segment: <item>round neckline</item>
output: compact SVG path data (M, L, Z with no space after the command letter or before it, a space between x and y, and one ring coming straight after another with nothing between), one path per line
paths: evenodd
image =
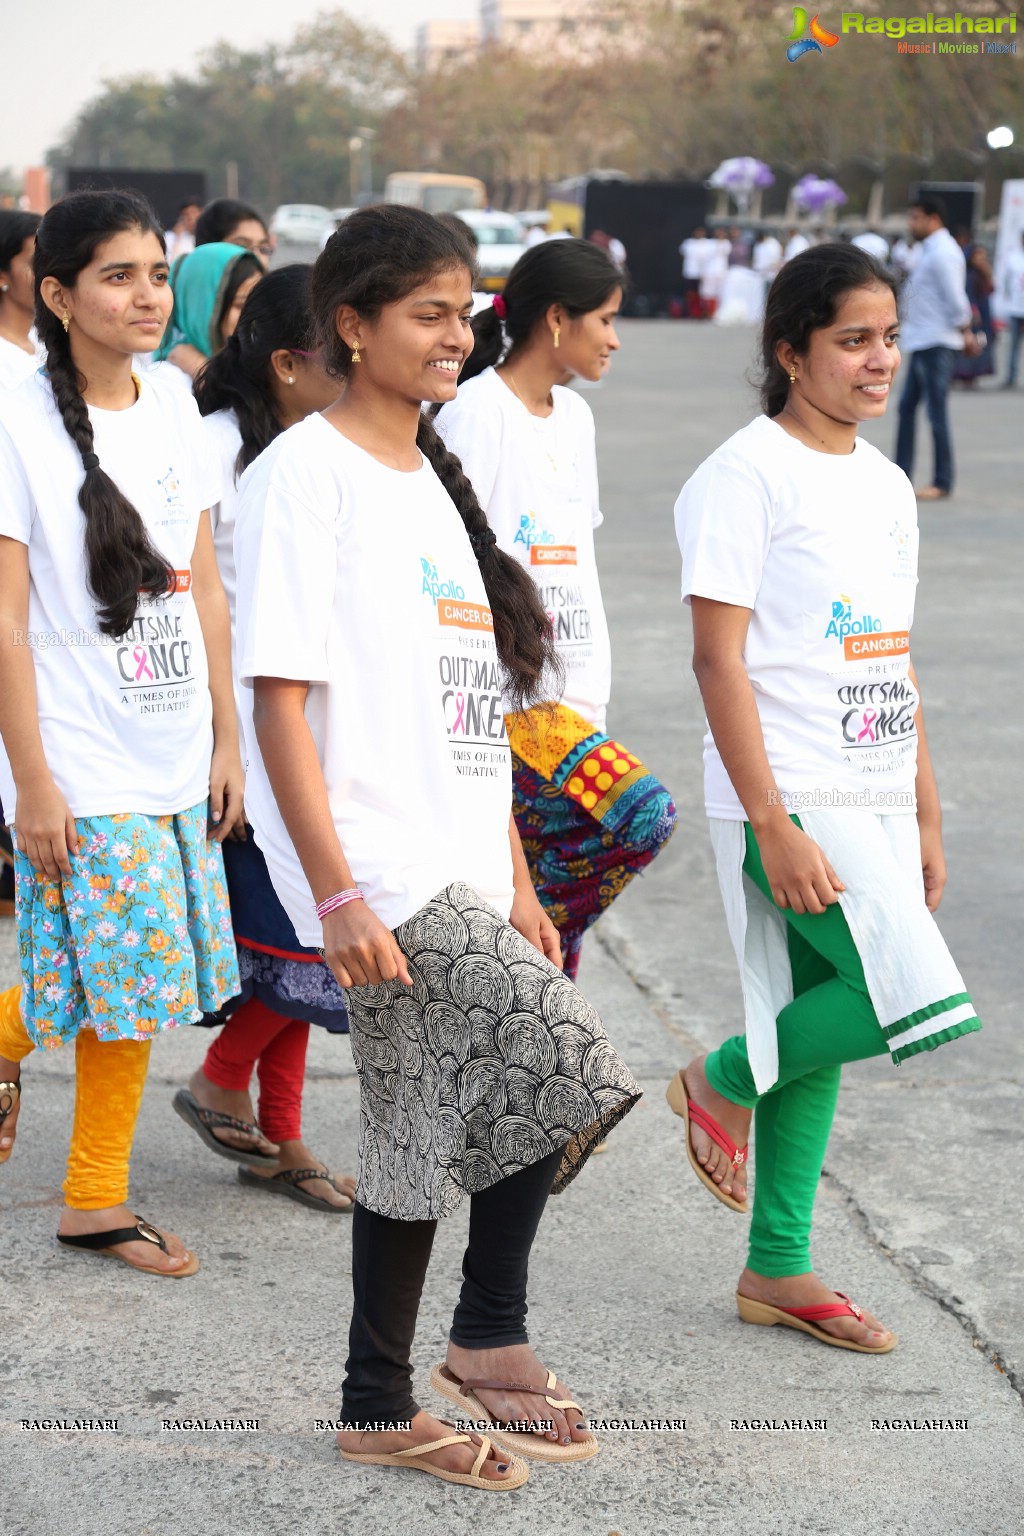
M420 456L420 463L415 469L405 470L397 469L393 466L386 464L331 423L328 422L321 412L315 412L306 420L318 419L325 430L340 439L364 458L385 473L407 477L418 475L424 472L428 462L421 450L417 449ZM301 421L295 425L302 425Z
M848 453L832 453L826 450L813 448L780 425L775 418L764 415L763 419L779 434L790 443L803 452L812 454L816 460L826 459L844 463L849 459L857 456L861 452L862 440L859 435L855 436L852 450Z

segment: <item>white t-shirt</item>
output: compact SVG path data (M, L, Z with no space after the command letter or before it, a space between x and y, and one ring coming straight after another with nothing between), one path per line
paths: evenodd
M201 419L211 463L220 474L219 498L210 509L213 534L218 567L229 605L233 635L236 616L236 574L234 554L234 536L237 495L235 465L243 441L235 412L225 408Z
M45 360L35 350L28 352L6 338L0 336L0 392L12 389L38 370Z
M784 255L784 261L788 261L810 248L810 241L805 235L798 231L792 235L785 246Z
M574 391L556 385L551 393L555 408L548 418L535 417L490 367L460 387L455 400L444 405L434 424L447 445L460 459L502 549L519 560L534 579L555 630L556 642L566 673L560 700L603 731L611 683L610 640L598 577L593 530L601 524L593 417L588 404Z
M77 498L84 475L79 453L62 424L47 378L37 374L3 397L0 407L0 533L28 546L30 581L27 643L32 646L42 744L49 769L75 817L137 812L151 815L172 814L193 806L208 795L213 736L206 653L191 588L191 563L201 512L217 498L218 476L211 468L195 402L144 380L137 403L122 412L88 407L100 464L139 512L154 544L177 573L176 591L160 599L140 598L136 620L127 635L115 639L99 632L95 601L86 586L83 516ZM8 820L16 819L14 783L5 757L0 763L0 794Z
M851 455L830 455L810 449L762 415L723 444L686 483L675 506L675 524L682 556L683 599L698 596L752 609L743 660L755 694L769 763L789 810L799 812L800 804L865 805L882 812L913 812L917 749L914 715L919 700L909 676L909 642L917 580L918 531L916 501L908 477L876 449L859 438ZM709 817L747 819L709 731L705 739L705 797Z
M314 739L341 847L368 903L389 928L399 925L454 880L464 880L507 918L514 897L509 833L511 770L492 621L481 576L460 516L429 464L410 474L388 469L315 413L282 434L248 469L240 482L236 524L237 638L247 762L246 806L277 891L303 944L318 945L322 934L311 893L271 790L252 723L252 679L263 676L310 682L304 713Z
M682 275L686 280L699 280L703 273L710 243L707 237L690 236L679 245L679 252L683 258Z

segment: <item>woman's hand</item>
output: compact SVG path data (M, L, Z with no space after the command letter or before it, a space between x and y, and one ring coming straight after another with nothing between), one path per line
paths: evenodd
M30 861L37 873L52 879L61 875L72 876L70 856L78 854L78 841L75 820L64 797L51 776L28 787L17 789L16 820L17 845Z
M517 887L509 920L512 926L559 969L563 968L559 934L540 903L532 886L525 889Z
M236 740L228 747L215 746L211 762L209 805L210 819L216 830L210 835L222 844L236 825L240 827L239 838L245 840L243 799L244 776Z
M934 913L940 904L946 883L947 875L940 825L924 824L919 823L923 877L926 905L929 911Z
M790 909L797 914L819 915L838 900L838 893L846 889L821 849L806 833L787 818L757 835L757 841L764 871L776 905L783 910Z
M323 918L324 957L341 988L371 985L397 980L408 986L413 985L407 961L393 934L362 900L352 900Z

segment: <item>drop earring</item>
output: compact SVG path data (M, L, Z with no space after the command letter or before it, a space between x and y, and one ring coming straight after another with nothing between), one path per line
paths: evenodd
M788 375L790 384L795 384L797 376L794 370L791 370Z
M358 342L352 349L351 361L353 364L357 364L361 362L361 356Z
M553 335L553 345L555 349L558 349L560 344L560 325L556 325Z
M69 331L70 327L70 316L69 311L65 308L64 312L61 318L61 322L66 335Z

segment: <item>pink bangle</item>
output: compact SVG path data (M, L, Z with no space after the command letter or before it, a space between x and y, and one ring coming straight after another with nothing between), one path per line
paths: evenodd
M322 920L330 913L353 901L364 899L362 891L357 886L339 892L327 898L316 906L316 914L318 919Z

